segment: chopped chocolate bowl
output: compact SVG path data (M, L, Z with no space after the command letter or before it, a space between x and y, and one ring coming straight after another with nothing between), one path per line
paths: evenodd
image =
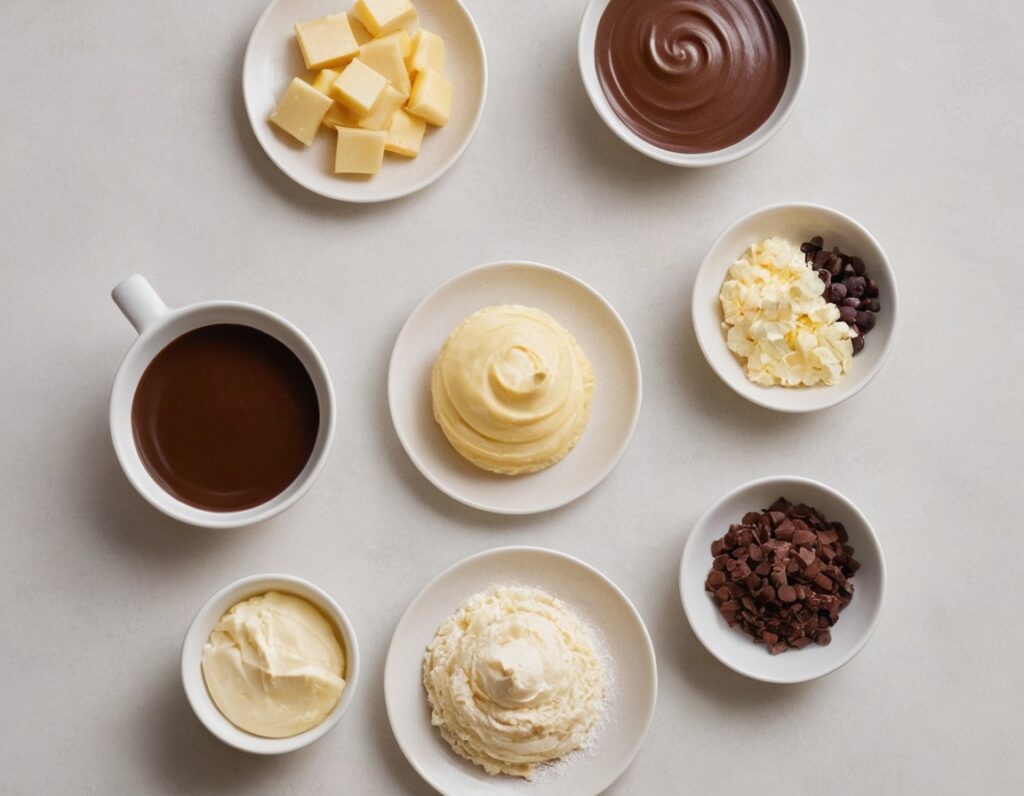
M793 476L763 478L737 487L712 505L698 521L686 542L680 569L680 590L685 613L696 636L714 657L738 673L766 682L795 683L819 678L845 665L866 645L880 617L885 588L885 563L876 533L867 519L848 498L820 482Z

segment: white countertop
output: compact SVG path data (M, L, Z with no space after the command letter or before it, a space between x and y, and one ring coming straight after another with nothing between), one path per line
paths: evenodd
M653 729L633 766L608 793L782 793L1019 792L1024 782L1021 661L1024 651L1015 565L1024 560L1020 504L1024 380L1019 269L1024 127L1024 7L1009 3L887 2L803 3L811 44L810 71L800 105L782 133L752 157L725 167L688 172L646 160L605 130L584 94L575 63L575 35L584 2L468 2L486 42L491 78L487 108L476 139L460 162L435 186L394 204L351 206L324 200L289 182L260 151L246 120L240 92L241 55L264 1L151 3L6 1L0 28L0 374L0 605L1 793L429 793L396 746L384 713L381 672L391 632L409 601L435 573L470 553L509 543L543 544L581 557L606 573L631 597L648 624L658 655L661 693ZM631 448L607 481L573 506L531 518L492 517L452 502L420 476L396 440L386 405L386 367L396 334L411 309L438 283L472 265L505 258L530 259L569 269L608 296L633 332L644 369L645 403ZM312 491L292 510L253 530L215 532L183 527L154 512L127 484L112 453L106 418L109 383L134 333L108 297L115 282L138 270L174 305L228 297L265 305L297 323L322 350L338 390L339 425L334 452ZM689 303L695 271L712 238L742 213L784 199L832 204L865 224L887 249L900 282L903 315L895 352L875 382L845 405L812 416L783 416L753 406L728 390L704 363L691 329ZM751 477L787 472L815 477L848 494L875 524L887 557L890 584L881 625L868 647L846 668L803 687L770 687L732 674L700 647L681 611L676 573L687 532L712 499ZM259 570L304 575L329 591L348 612L360 638L365 674L352 710L323 742L282 758L255 758L223 746L201 727L185 701L179 678L179 644L196 609L223 584Z

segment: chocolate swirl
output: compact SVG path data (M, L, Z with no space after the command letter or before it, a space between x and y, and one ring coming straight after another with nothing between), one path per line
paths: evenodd
M698 153L717 151L737 143L759 128L771 115L784 92L790 69L790 48L787 30L770 0L611 0L599 21L595 47L597 73L604 93L616 114L636 134L658 147L675 152Z

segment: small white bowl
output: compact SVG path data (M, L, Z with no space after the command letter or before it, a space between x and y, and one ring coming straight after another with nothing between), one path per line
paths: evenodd
M183 686L190 705L202 724L215 736L228 745L249 753L272 755L290 752L309 745L322 737L334 727L352 703L358 682L360 667L359 648L354 630L346 615L328 594L310 582L294 576L270 573L249 576L230 584L213 595L199 611L186 633L183 645L181 662ZM212 631L224 614L237 603L272 590L295 595L308 601L321 611L335 626L346 655L345 688L338 703L330 714L318 725L300 734L285 738L267 738L246 732L229 721L215 705L206 687L201 668L203 649Z
M585 9L578 33L578 60L584 86L597 113L608 127L625 143L652 159L675 166L688 167L707 167L731 162L754 152L774 136L785 123L795 108L808 66L808 42L804 23L796 0L775 0L774 4L788 32L791 52L790 71L785 89L774 111L759 128L742 140L726 148L706 153L681 153L664 149L644 139L628 127L618 116L610 105L598 78L595 57L595 44L599 22L610 0L590 0Z
M813 204L787 203L760 209L740 219L723 232L712 245L702 263L695 282L692 299L692 319L698 342L710 366L731 389L756 404L777 411L792 413L815 411L831 407L856 394L877 375L889 355L895 336L898 317L898 291L892 267L881 246L867 230L851 218L833 209ZM846 253L863 259L869 276L879 284L881 308L874 329L866 336L864 349L852 359L851 370L842 376L837 385L806 387L761 386L751 381L746 375L743 362L727 347L719 295L730 267L752 244L773 236L780 236L798 245L816 235L823 236L826 249L837 246Z
M686 542L680 568L680 591L685 614L697 637L713 656L734 671L760 681L786 684L813 680L836 670L851 660L866 644L877 626L886 588L885 562L876 533L867 519L848 498L828 486L809 479L792 476L760 478L735 488L712 505L697 522ZM843 522L855 557L862 565L852 579L854 591L852 600L841 613L831 633L831 643L825 647L813 645L773 656L738 627L729 627L721 615L713 596L705 591L705 580L712 566L711 543L725 534L730 524L739 522L745 513L764 509L781 497L816 508L830 521Z
M525 262L499 262L478 266L450 279L425 298L411 314L396 340L389 367L388 397L391 416L400 441L417 468L436 487L453 498L481 510L505 514L531 514L555 509L585 495L608 475L625 452L638 419L643 392L639 359L630 333L616 311L595 289L568 273L549 266ZM576 447L562 460L545 470L527 475L507 476L484 471L467 461L454 450L433 418L430 382L431 369L447 337L464 318L485 306L518 303L547 311L576 338L594 368L595 384L592 415Z
M270 123L267 119L294 76L311 82L317 73L307 71L293 32L293 24L349 9L353 3L333 0L273 0L255 25L246 51L243 69L243 93L249 121L259 143L270 158L286 175L307 189L329 198L356 203L387 201L418 191L436 180L452 166L470 143L482 116L487 90L487 65L482 39L473 19L460 0L416 0L420 25L445 39L446 49L445 75L453 84L452 118L444 128L428 127L419 156L411 159L387 153L381 171L371 177L336 175L333 170L336 134L322 129L308 148Z
M590 796L604 791L626 770L643 744L653 718L657 697L657 669L654 649L644 622L626 595L602 573L573 556L545 548L516 546L490 549L461 560L434 578L414 599L396 627L387 655L384 673L385 704L390 725L401 750L419 775L440 793L455 796L498 794L529 796ZM556 764L551 776L544 776L545 766L532 783L510 776L493 776L454 753L431 722L429 705L422 681L424 651L443 622L469 597L494 585L516 585L543 589L568 604L593 631L597 645L606 654L612 680L608 693L604 722L597 728L588 749Z

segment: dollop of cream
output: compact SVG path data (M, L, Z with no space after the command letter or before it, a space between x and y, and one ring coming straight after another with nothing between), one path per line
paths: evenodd
M203 650L202 669L206 685L212 699L223 715L241 729L256 735L272 738L290 737L318 725L336 706L345 687L345 653L329 620L309 602L297 596L271 591L236 604L218 622Z
M746 374L751 381L766 386L778 385L787 386L835 385L850 366L853 350L851 339L855 334L849 325L839 320L839 309L824 298L824 284L797 246L782 238L774 237L752 245L743 256L732 264L719 296L724 318L723 327L729 349L745 360Z
M544 311L519 305L504 305L484 308L464 319L447 339L434 366L431 380L434 417L457 452L481 469L509 475L540 471L560 461L577 443L590 417L594 380L591 364L572 335Z
M603 713L606 675L590 636L575 615L558 599L539 589L497 585L468 599L439 629L424 656L423 681L432 710L431 722L456 752L494 775L502 773L530 779L537 765L560 758L585 745Z

